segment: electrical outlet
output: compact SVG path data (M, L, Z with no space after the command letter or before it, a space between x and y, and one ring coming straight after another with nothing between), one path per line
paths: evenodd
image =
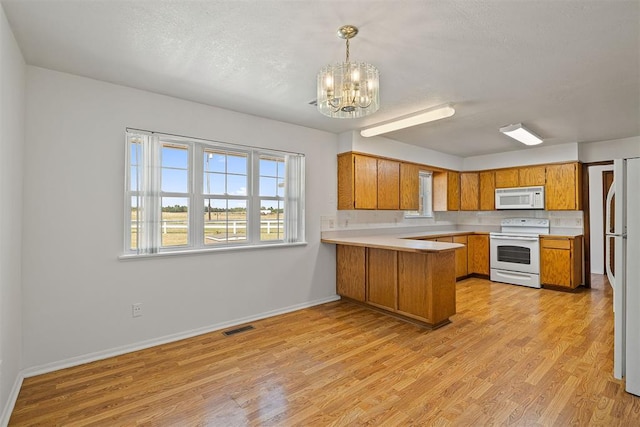
M132 317L138 317L142 316L142 303L136 303L132 304Z

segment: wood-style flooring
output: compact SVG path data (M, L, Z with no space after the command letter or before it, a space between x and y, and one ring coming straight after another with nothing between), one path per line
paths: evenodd
M335 302L251 323L256 329L232 336L213 333L48 374L25 379L9 425L13 426L42 425L87 426L155 425L160 426L354 426L473 426L496 425L537 426L636 426L640 425L640 399L625 392L623 383L612 377L613 340L612 291L603 277L594 275L593 288L573 293L533 289L469 278L457 284L457 313L450 324L432 332L350 303Z

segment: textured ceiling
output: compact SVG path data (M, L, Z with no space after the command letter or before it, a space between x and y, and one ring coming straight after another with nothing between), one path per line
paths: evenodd
M545 145L615 139L640 135L640 1L605 0L505 1L462 0L458 1L331 1L272 0L234 1L3 1L2 5L28 64L75 74L336 133L353 130L447 102L455 103L455 117L388 134L388 138L464 157L523 149L522 145L497 132L499 127L520 121L545 139ZM351 60L372 62L381 72L381 110L363 119L329 119L307 103L315 98L315 77L321 66L344 59L344 41L335 36L338 26L355 24L361 31L351 43Z

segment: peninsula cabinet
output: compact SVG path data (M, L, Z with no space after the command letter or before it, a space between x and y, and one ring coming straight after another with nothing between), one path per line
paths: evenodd
M325 243L336 243L336 258L337 262L336 279L336 293L342 297L407 321L431 328L436 328L450 322L449 318L455 314L455 247L440 248L422 244L400 239L397 245L386 239L383 244L376 243L366 237L361 239L372 242L371 246L356 242L357 238L337 239L324 240ZM337 243L346 240L350 243Z
M467 244L468 240L466 235L459 235L455 236L445 236L434 238L429 238L424 240L429 240L433 241L451 243L457 243L465 246L463 247L455 249L455 269L456 273L455 276L457 280L463 278L465 278L468 274L468 253Z
M367 271L367 296L366 301L371 304L386 309L397 310L397 280L398 262L397 251L385 249L368 248Z
M582 283L582 236L540 236L540 276L541 284L568 289L574 289Z
M455 288L454 251L422 253L404 252L398 251L398 295L397 302L398 306L397 313L424 323L434 328L449 323L449 317L455 314Z
M484 276L488 276L490 271L489 258L489 234L472 234L468 236L467 252L468 250L468 274L475 274Z
M581 198L582 186L582 168L580 163L568 163L566 164L555 164L546 166L545 206L545 210L582 210Z
M365 302L366 286L366 278L365 273L366 271L365 258L366 251L364 247L341 245L336 245L336 290L338 294L361 302Z

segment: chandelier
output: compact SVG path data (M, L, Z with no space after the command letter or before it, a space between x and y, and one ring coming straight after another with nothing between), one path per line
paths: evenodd
M360 118L371 114L379 109L379 73L375 66L367 63L350 63L349 40L357 35L358 31L357 27L350 25L346 25L339 28L337 33L338 37L346 40L346 62L326 66L321 69L317 77L317 108L322 114L334 118Z

